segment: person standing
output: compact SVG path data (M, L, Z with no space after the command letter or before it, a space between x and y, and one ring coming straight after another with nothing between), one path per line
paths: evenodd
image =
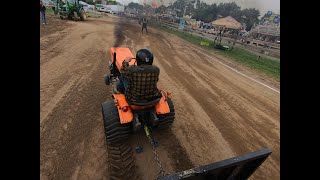
M145 29L148 34L147 27L147 19L144 17L142 20L142 34L144 29Z
M44 2L40 1L40 10L42 22L43 25L48 24L46 22L46 18L45 14L46 12L46 8L43 3Z

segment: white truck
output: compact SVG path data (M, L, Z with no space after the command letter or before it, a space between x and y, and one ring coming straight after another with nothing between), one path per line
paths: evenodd
M80 2L78 3L83 5L83 10L84 8L85 12L88 12L89 10L93 11L95 9L94 5L91 5L86 3L82 1L78 1Z
M105 5L105 6L107 9L107 13L113 14L117 14L123 12L124 12L124 6L118 5Z
M103 12L107 12L108 9L107 9L106 5L100 4L96 4L95 6L98 11Z

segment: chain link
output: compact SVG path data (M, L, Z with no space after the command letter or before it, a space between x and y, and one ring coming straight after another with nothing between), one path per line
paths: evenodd
M152 147L152 151L154 155L154 157L156 161L159 168L159 171L157 175L156 179L160 179L158 178L165 176L170 174L167 171L166 172L162 166L162 164L159 158L159 156L157 152L156 153L155 144L153 138L152 139L151 134L148 129L149 128L145 129L146 133L147 136Z
M154 156L155 159L158 165L159 169L159 171L157 175L156 179L160 179L159 178L164 176L169 175L169 173L163 169L162 164L156 151L154 142L150 141L151 145L152 145L152 149Z

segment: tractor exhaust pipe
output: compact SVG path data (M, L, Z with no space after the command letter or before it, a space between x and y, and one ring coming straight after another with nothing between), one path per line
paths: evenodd
M116 52L114 52L113 57L113 64L116 65Z
M114 75L114 69L116 66L116 52L114 52L113 55L113 62L109 62L109 66L111 74L105 74L104 79L104 81L106 85L110 85L112 80L111 81L111 77L115 76Z

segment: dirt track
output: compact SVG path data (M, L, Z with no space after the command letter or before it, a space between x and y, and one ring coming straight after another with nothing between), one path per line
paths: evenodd
M172 129L165 132L156 133L161 145L157 150L166 170L170 173L221 160L264 148L270 148L273 152L263 165L253 174L252 179L280 179L280 94L245 77L208 58L190 47L198 49L214 57L214 53L193 46L174 36L149 28L149 34L140 35L140 27L129 23L123 26L125 38L121 45L129 48L134 52L143 47L148 47L153 50L155 57L155 64L161 69L159 87L173 93L173 100L176 111L176 120ZM41 179L108 179L109 174L107 149L105 141L101 111L101 103L111 98L111 90L103 83L103 76L107 71L108 50L115 42L113 30L119 18L113 17L108 17L97 19L90 19L84 22L63 21L49 15L48 20L49 26L41 27L40 40L40 134L40 165ZM144 153L135 155L138 179L153 179L159 171L153 158L151 148L145 137L141 136L141 140L144 145ZM225 58L220 60L241 72L262 82L273 88L279 90L280 83L233 63ZM130 139L130 143L133 148L137 143L136 135Z

